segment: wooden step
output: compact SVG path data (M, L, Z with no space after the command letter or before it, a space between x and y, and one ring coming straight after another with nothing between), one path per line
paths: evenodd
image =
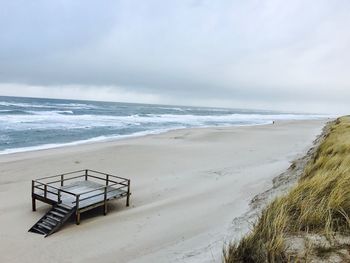
M47 218L45 218L43 222L47 223L48 224L53 227L57 225L57 222L53 222L51 219Z
M39 226L37 222L36 227L37 228L46 233L49 231L47 229L42 227L40 225Z
M50 211L50 213L59 217L62 218L66 215L55 211Z
M48 221L55 225L59 222L58 218L57 220L51 218L47 215L44 219L46 221Z
M54 210L55 211L65 214L68 212L66 209L58 208L60 207L55 207Z
M50 231L52 230L52 228L42 223L38 223L38 227L39 226L46 229Z
M45 235L48 234L44 231L36 227L33 227L33 231L34 230L40 233L41 234Z
M45 237L55 232L60 228L61 228L66 221L75 213L75 207L69 208L71 209L67 211L65 207L59 207L56 205L41 218L29 231L45 235Z
M52 215L48 214L47 217L48 218L52 220L53 220L58 223L59 221L60 223L60 218L56 217Z
M48 227L51 228L52 231L52 228L56 225L52 225L50 224L46 221L42 221L41 224L43 224Z
M73 208L66 205L61 203L62 204L59 204L56 206L67 210L68 211L69 211Z

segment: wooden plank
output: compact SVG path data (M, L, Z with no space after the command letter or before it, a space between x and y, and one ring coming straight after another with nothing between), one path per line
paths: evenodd
M50 219L55 221L58 222L60 221L60 218L57 218L48 214L47 217L50 218Z
M35 200L37 199L44 202L55 205L60 204L64 206L63 208L56 207L56 211L51 211L53 216L63 217L66 209L70 210L75 207L76 209L76 218L78 225L80 221L80 213L94 208L100 206L104 206L104 214L107 214L107 202L112 199L127 198L126 205L128 206L131 193L130 192L130 180L128 179L112 175L91 170L82 170L74 172L59 175L60 179L56 181L60 186L49 185L35 180L32 181L32 189L33 193L32 198L32 208L35 209ZM86 176L83 180L67 183L64 186L63 182L69 180L70 178L64 178L64 175L72 174L84 171L85 175L81 176L81 175L72 177L71 179L73 179ZM101 183L89 180L88 177L100 179ZM90 173L94 173L105 176L105 179L94 175ZM110 179L117 178L123 180L119 182ZM54 176L45 178L56 178ZM57 183L55 181L48 183Z
M61 203L62 204L58 204L58 207L65 208L63 209L69 210L72 208L70 207L65 205Z
M81 208L89 206L95 203L99 203L99 202L103 201L103 190L97 190L90 193L83 195L82 196L83 201L80 200L80 206ZM102 186L97 183L91 183L91 181L83 181L88 183L84 185L79 182L79 184L72 186L71 190L73 194L78 194L87 190L94 190ZM112 187L108 187L107 199L127 197L127 191L120 189L116 189ZM68 195L63 192L61 194L61 204L71 208L75 206L76 199L72 194ZM35 193L39 197L38 199L47 203L53 204L57 203L57 196L47 193L46 199L44 196L44 193ZM104 186L101 187L104 188Z
M42 223L47 226L51 228L52 228L57 225L53 223L46 219L45 219L40 223Z
M34 230L40 233L41 234L46 235L46 232L36 227L33 227L33 231Z
M81 172L85 171L85 168L84 170L80 170L71 172L58 175L49 176L40 178L35 179L37 180L41 180L53 178L58 177L62 175L68 175Z
M51 229L52 231L52 228L42 223L38 223L37 225L50 231Z
M43 196L36 194L33 195L36 200L39 200L45 203L47 203L52 205L56 204L56 201L52 200L48 198L44 198Z
M129 179L113 175L101 172L96 171L94 170L88 169L88 171L99 174L104 175L108 175L115 178L121 179L126 181L129 180Z
M65 215L64 214L53 211L49 212L52 213L52 214L57 216L60 217L64 217Z
M66 213L67 211L67 210L59 208L60 207L55 207L55 211L62 212L62 213Z
M51 219L48 217L47 217L44 219L45 221L46 222L53 226L56 226L59 221Z

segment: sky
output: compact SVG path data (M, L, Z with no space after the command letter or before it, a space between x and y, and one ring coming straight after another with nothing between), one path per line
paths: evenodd
M82 99L163 104L265 109L304 112L345 114L350 112L350 0L193 0L151 0L145 1L119 0L64 0L54 1L0 0L0 95Z

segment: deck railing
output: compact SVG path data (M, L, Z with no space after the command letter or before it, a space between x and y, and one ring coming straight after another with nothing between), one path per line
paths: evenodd
M98 196L103 195L104 214L107 214L107 209L108 193L119 190L125 190L126 202L126 206L129 206L130 188L130 179L125 178L106 173L88 169L85 169L57 175L44 177L38 179L32 180L32 208L34 212L36 209L35 205L36 193L36 189L42 191L42 197L55 203L61 203L62 192L63 193L70 195L74 198L73 204L75 204L77 215L77 223L80 223L80 202L85 201ZM96 180L103 181L105 185L91 190L79 193L70 192L68 188L64 189L65 182L83 177L86 181L92 178ZM92 193L96 191L96 195L90 195L84 198L84 195ZM48 198L48 194L55 196ZM58 183L58 187L54 185ZM120 186L116 188L115 186Z

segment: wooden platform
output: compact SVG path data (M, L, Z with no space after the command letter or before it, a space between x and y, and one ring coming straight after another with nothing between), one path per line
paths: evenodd
M103 212L107 215L107 203L113 199L126 198L126 206L129 206L130 193L130 180L122 177L87 169L58 175L32 180L32 210L36 211L36 200L38 200L53 205L53 215L55 212L55 207L60 210L59 206L64 207L75 214L76 218L76 223L80 224L80 214L86 211L100 206L104 207ZM63 225L63 220L68 220L64 214L60 220L58 217L55 227L53 227L50 216L45 216L35 225L29 230L36 233L47 232L46 235L51 234L53 230L57 232L57 227ZM47 229L52 228L50 231Z
M60 190L65 190L80 196L79 208L82 209L90 206L104 201L104 193L105 187L107 190L107 201L116 198L126 197L127 193L127 189L117 189L112 186L106 186L106 187L102 184L87 180L83 180L70 183L65 186L59 187L59 189L51 189L49 193L47 193L46 198L53 202L57 202L57 195ZM61 203L67 206L72 207L76 207L76 198L74 195L61 192ZM35 193L36 197L45 198L45 191L40 189L35 189Z

